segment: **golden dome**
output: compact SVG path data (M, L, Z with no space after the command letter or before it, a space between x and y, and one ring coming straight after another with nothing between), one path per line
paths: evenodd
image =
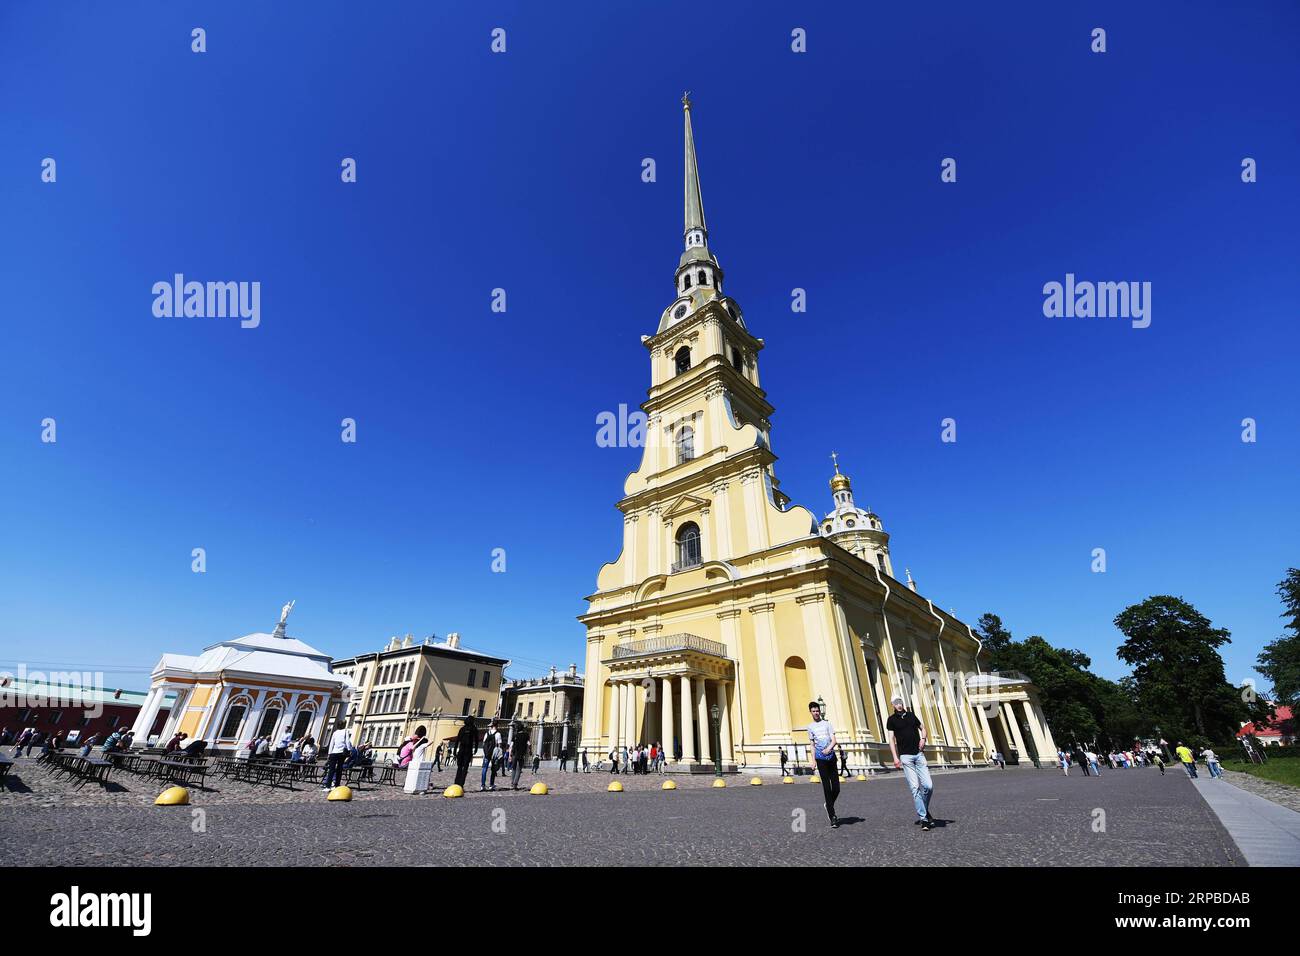
M830 486L833 492L837 492L843 490L850 490L850 481L849 476L837 473L830 480Z

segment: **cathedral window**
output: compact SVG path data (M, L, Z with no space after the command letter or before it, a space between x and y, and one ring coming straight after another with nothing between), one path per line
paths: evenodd
M883 556L881 553L877 553L876 556L877 563L879 567L882 572L887 572Z
M846 526L850 528L855 527L855 519L848 519L846 522Z
M699 527L691 521L681 526L676 536L677 558L673 570L680 571L699 566L702 562L700 535Z
M691 358L689 346L683 346L677 350L674 357L675 367L675 374L681 374L688 370L691 366Z
M693 430L690 426L683 426L678 432L676 437L677 459L679 464L692 460L695 456L693 439L694 435Z
M697 284L702 286L707 285L707 275L704 270L700 270L697 275Z
M738 349L732 347L730 351L731 357L731 363L734 370L743 374L743 363L741 355Z
M691 285L691 277L689 273L685 273L684 276L683 289L689 289Z

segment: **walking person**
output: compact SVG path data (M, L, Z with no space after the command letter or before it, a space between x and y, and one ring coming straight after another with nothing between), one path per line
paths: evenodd
M559 772L564 773L566 771L567 764L569 759L568 755L567 750L562 750L559 756Z
M1093 776L1101 777L1101 770L1099 764L1100 759L1096 753L1090 750L1084 751L1084 756L1090 766Z
M454 751L457 769L454 783L463 789L467 776L477 745L477 734L471 721L467 719L459 731L454 741Z
M512 789L517 790L519 781L529 749L529 739L527 734L516 732L510 748L513 764L511 772L511 783Z
M1158 768L1162 776L1166 774L1166 762L1162 753L1158 752L1154 752L1152 757L1153 761Z
M810 721L807 729L814 756L814 768L822 785L825 801L825 805L831 828L839 828L839 822L835 812L835 804L840 791L839 777L836 769L835 742L834 734L830 722L822 719L820 704L814 701L809 703Z
M327 791L342 783L343 764L350 755L353 748L350 730L345 726L339 726L331 736L328 751L326 770L321 789Z
M1058 764L1063 771L1064 775L1068 777L1070 764L1069 757L1064 750L1058 751Z
M1179 741L1175 749L1175 753L1181 762L1188 775L1189 779L1196 779L1198 776L1196 769L1194 756L1189 748L1184 745L1182 741Z
M837 746L839 758L840 776L848 778L850 774L847 764L847 758L842 744Z
M893 701L894 712L890 716L886 724L887 734L895 766L903 771L912 795L920 826L927 831L933 828L935 822L929 812L929 806L933 790L933 784L923 751L926 739L924 727L915 714L907 710L901 697L895 697Z
M1201 752L1201 756L1205 759L1212 779L1222 776L1222 770L1217 756L1213 750L1208 747Z
M500 735L495 721L491 721L482 741L483 764L480 785L480 792L488 790L488 777L490 771L492 776L493 789L495 789L496 764L497 754L500 749Z
M783 746L779 748L779 755L781 770L781 774L783 777L788 776L787 770L788 756L787 752Z
M590 773L589 760L586 748L581 751L582 773Z

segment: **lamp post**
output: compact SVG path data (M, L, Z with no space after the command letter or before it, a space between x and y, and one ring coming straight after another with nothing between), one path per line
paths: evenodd
M710 711L713 734L713 748L715 768L715 774L721 778L721 760L720 733L720 710L717 704L711 706Z

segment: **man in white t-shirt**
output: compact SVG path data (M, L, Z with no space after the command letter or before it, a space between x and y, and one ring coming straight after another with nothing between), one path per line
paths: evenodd
M816 770L823 788L826 808L831 828L838 828L839 822L835 812L835 804L840 791L839 776L836 765L834 732L829 721L823 719L820 705L815 701L809 703L810 719L808 733Z
M328 790L342 783L342 768L345 761L351 753L353 746L350 731L346 726L340 726L331 735L328 752L326 770L321 789Z

